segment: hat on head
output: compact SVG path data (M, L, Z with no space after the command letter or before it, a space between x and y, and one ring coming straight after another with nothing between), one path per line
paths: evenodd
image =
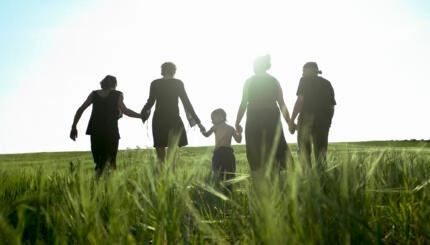
M318 74L322 74L322 73L321 69L320 71L316 62L307 62L303 67L303 68L307 68L316 70Z

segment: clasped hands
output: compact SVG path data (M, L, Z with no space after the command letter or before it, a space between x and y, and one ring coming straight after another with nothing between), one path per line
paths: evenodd
M294 134L297 129L297 125L293 122L295 121L291 121L288 125L289 130L290 134Z

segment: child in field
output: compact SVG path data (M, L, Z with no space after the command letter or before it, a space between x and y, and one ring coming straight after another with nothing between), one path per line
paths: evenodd
M212 169L214 170L218 185L221 181L233 179L235 176L236 164L236 160L234 154L233 148L231 146L231 139L234 138L236 142L240 143L242 139L242 130L236 131L234 127L231 126L226 123L226 112L222 109L216 109L211 113L211 117L213 125L208 131L202 130L200 131L205 137L209 137L213 132L215 135L215 148L213 153L212 162ZM232 192L232 187L230 184L227 188Z

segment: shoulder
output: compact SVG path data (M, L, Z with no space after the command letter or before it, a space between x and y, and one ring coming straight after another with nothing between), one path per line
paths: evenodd
M304 95L310 89L311 85L311 81L312 79L308 77L301 77L299 83L298 88L296 94L297 95Z
M278 81L273 75L269 74L267 74L267 79L269 79L269 80L278 82Z
M310 82L312 78L310 77L301 77L300 79L300 83L306 83Z
M121 98L123 97L123 93L122 92L117 90L113 90L112 92L116 97Z
M173 78L172 81L172 83L177 84L175 85L182 86L183 88L184 84L183 81L179 79Z
M251 83L256 80L257 80L257 76L256 75L252 75L252 76L246 79L245 84L246 85Z
M318 75L319 80L325 83L326 83L330 84L330 81L323 77L319 76Z
M310 86L310 84L316 79L313 77L301 77L299 83L299 87L306 87Z
M331 82L328 80L322 77L318 77L320 82L323 84L324 84L324 86L332 88Z
M159 84L162 80L163 79L156 79L151 82L151 86Z
M235 128L230 125L226 123L224 124L223 125L224 130L231 132L234 132Z

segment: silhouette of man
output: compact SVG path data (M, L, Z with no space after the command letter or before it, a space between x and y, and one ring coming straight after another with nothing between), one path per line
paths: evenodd
M326 155L328 143L328 136L334 111L334 107L336 104L334 93L331 83L326 79L320 76L321 73L316 62L307 62L303 67L303 74L300 80L297 92L297 99L294 106L291 119L294 122L297 116L299 115L297 124L299 153L302 160L311 166L311 149L313 145L313 152L318 164L317 167L321 170L325 169L326 165ZM294 133L295 128L290 128L290 133Z

